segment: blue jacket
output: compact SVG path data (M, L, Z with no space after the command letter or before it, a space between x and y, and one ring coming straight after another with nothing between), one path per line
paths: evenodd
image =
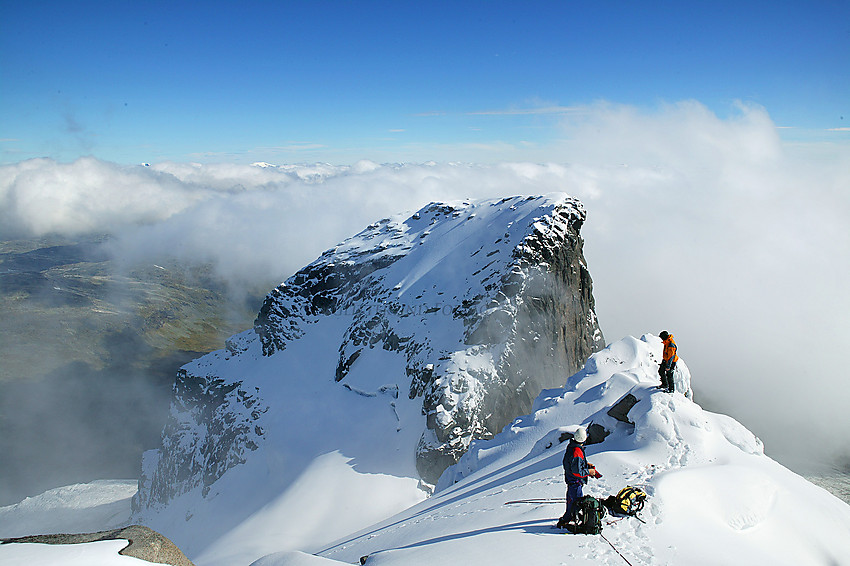
M583 445L578 443L573 439L571 439L566 449L563 461L563 465L565 472L565 479L566 483L577 483L586 484L588 480L588 466Z

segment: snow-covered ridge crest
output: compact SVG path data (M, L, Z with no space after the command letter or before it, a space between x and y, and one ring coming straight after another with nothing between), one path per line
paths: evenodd
M462 293L467 309L494 297L506 267L515 268L516 278L521 276L520 269L529 267L534 241L540 237L554 239L577 238L586 215L583 205L576 199L559 194L551 200L543 197L507 198L499 201L431 203L405 221L384 219L371 225L365 230L324 253L320 258L290 278L269 294L255 324L255 330L263 340L264 353L268 355L284 347L287 340L300 336L300 323L313 317L357 310L364 311L363 304L384 310L402 311L404 307L424 307L428 310L456 306L449 301ZM405 272L384 270L404 257ZM393 287L386 286L390 277L399 279ZM369 293L367 288L379 286L380 292ZM486 236L496 236L495 242L486 242Z
M663 344L657 336L645 335L639 339L629 336L592 355L583 369L567 379L563 387L542 391L530 413L514 420L492 439L476 441L458 463L445 471L432 497L359 533L353 534L322 549L317 555L343 564L367 555L366 564L396 565L441 563L514 564L529 560L539 564L741 564L810 565L845 564L850 553L850 506L765 456L761 441L733 418L705 411L690 398L690 373L682 357L677 365L676 394L659 391L657 371ZM603 537L565 534L553 526L564 509L564 473L562 465L566 441L579 425L597 427L586 447L588 459L604 475L587 483L584 493L602 499L628 485L641 487L649 496L639 519L609 515L604 521ZM273 554L256 565L283 566L293 557Z
M269 293L252 329L229 339L226 348L185 365L178 374L170 418L163 432L163 448L145 455L136 509L141 513L163 508L196 518L209 501L221 500L229 477L263 475L275 480L262 482L257 501L266 501L280 493L319 457L335 450L356 461L358 468L434 484L444 468L456 462L474 439L491 437L517 415L527 413L541 389L558 385L604 343L596 320L590 275L583 258L580 231L586 213L580 202L562 193L541 197L516 197L498 200L432 203L406 219L383 219L332 249ZM310 413L326 417L320 425L297 433L292 426ZM378 455L370 441L390 442ZM245 514L253 504L242 499Z
M626 438L632 439L633 449L660 439L685 449L684 429L667 409L673 407L673 396L657 395L659 380L657 372L661 357L661 340L655 335L645 335L639 339L629 336L590 356L583 369L571 376L563 387L543 391L534 402L532 412L516 419L508 425L493 439L474 442L466 454L443 474L437 487L438 492L487 467L495 461L504 466L506 452L526 457L535 456L558 445L580 426L587 427L589 435L588 445L610 443ZM748 453L764 453L761 441L735 421L723 415L712 415L700 409L703 421L692 420L688 423L699 428L707 421L717 419L723 423L720 428L734 430L730 435L734 444ZM693 399L690 370L681 356L674 374L675 390L689 400ZM552 413L562 424L551 429L541 438L535 438L544 423L553 422ZM518 449L516 443L525 445Z

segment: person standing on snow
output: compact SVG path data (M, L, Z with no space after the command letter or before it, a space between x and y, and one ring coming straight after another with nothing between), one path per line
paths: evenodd
M587 462L583 444L587 441L587 430L583 427L579 427L574 434L566 449L563 461L563 465L565 472L565 480L567 484L566 501L566 512L558 521L557 528L566 528L569 522L574 520L575 503L583 496L583 485L587 483L589 477L601 477L594 467Z
M663 352L662 361L659 367L659 373L661 380L661 389L670 393L674 393L674 382L673 377L676 364L678 360L677 351L677 346L672 335L666 331L662 331L659 335L663 342Z

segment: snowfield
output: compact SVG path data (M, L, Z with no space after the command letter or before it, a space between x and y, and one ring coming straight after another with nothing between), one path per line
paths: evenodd
M198 566L217 564L265 566L315 566L359 563L363 556L369 566L454 564L617 565L726 565L731 564L850 565L850 506L765 456L761 442L738 422L724 415L707 412L681 392L670 395L655 389L662 342L653 334L639 338L628 337L593 355L583 370L568 379L563 388L542 392L531 414L516 419L491 441L476 441L458 464L446 470L432 497L410 502L409 480L371 470L357 470L357 464L332 449L312 461L284 496L300 510L297 516L275 512L286 505L276 500L229 532L220 533L216 543L189 555ZM571 535L554 528L555 519L563 513L565 488L561 463L566 443L557 442L563 432L594 423L610 432L603 442L587 446L588 458L604 476L587 484L584 492L602 498L628 485L639 486L650 495L640 518L606 516L602 535ZM105 542L79 548L13 544L0 546L0 564L9 565L76 564L80 552L87 552L88 564L130 564L130 557L107 557ZM17 519L27 513L28 526L34 525L40 504L47 527L59 506L52 492L0 510L0 537L18 535ZM77 489L79 500L67 499L62 514L76 510L81 528L92 529L93 518L113 522L114 518L80 502L97 496L98 490ZM394 497L407 508L366 528L340 535L346 526L360 524L373 499L385 511ZM608 414L609 409L629 393L636 400L623 423ZM294 425L305 431L325 419L325 410L300 413ZM257 487L232 480L229 501L248 496ZM689 393L690 376L684 361L677 370L677 388ZM387 448L384 439L376 438L372 449L379 453ZM127 493L114 491L116 506ZM330 413L342 407L328 404Z
M369 554L368 564L430 564L437 560L475 564L516 564L533 558L534 564L823 564L850 564L850 506L763 455L761 442L732 418L707 412L680 393L670 395L655 389L657 364L661 350L660 338L648 335L639 340L629 337L592 356L584 370L569 379L565 388L541 393L533 414L518 419L493 440L477 442L461 461L442 476L438 492L432 498L381 524L322 550L319 554L347 563ZM552 527L563 511L563 502L510 503L530 499L565 497L561 463L565 445L550 442L561 430L594 423L601 424L613 432L602 443L588 446L588 458L604 476L589 483L584 492L604 499L627 485L639 486L650 495L641 520L607 516L602 536L569 535ZM606 410L628 392L639 400L628 413L635 426L612 421ZM687 368L682 362L677 373L677 390L690 380ZM263 566L299 563L290 557L281 556L278 562L264 561Z
M74 533L113 529L126 525L131 509L130 501L137 489L138 484L137 480L103 480L53 489L35 497L30 497L14 505L0 507L0 538L21 537L36 534L61 533Z
M128 541L112 540L76 545L24 544L8 544L0 546L0 562L5 566L103 566L148 566L152 563L132 557L122 555L118 552L127 546Z

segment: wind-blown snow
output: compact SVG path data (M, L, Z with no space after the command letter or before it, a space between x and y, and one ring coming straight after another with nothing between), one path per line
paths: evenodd
M368 566L430 566L440 564L626 565L680 564L689 565L747 564L827 566L850 564L850 506L765 456L760 440L730 417L706 411L680 393L670 395L655 389L662 341L648 334L640 339L628 337L593 355L583 370L568 379L564 388L542 392L532 413L517 419L492 440L476 442L458 464L445 472L435 494L376 524L317 548L314 527L332 530L356 523L352 518L370 510L370 500L395 497L400 507L407 491L393 486L399 479L377 473L364 473L338 452L316 459L284 496L300 502L298 518L276 513L277 500L220 539L220 543L192 556L196 564L251 564L244 558L265 551L267 555L253 562L253 566L316 566L357 563L366 555ZM639 486L650 495L639 519L607 516L601 536L571 535L552 527L563 510L563 501L516 502L529 499L564 498L561 433L589 423L601 424L612 433L601 443L588 446L588 457L604 476L589 483L584 492L603 498L627 485ZM633 425L611 419L606 410L628 392L639 400L627 414ZM320 425L329 414L304 413L291 416L294 429L303 430ZM259 478L241 478L228 486L232 499L250 494ZM14 564L8 558L25 551L12 545L0 546L0 562ZM50 565L54 559L32 553L26 566ZM376 438L372 448L376 453L388 450L384 439ZM6 507L0 533L5 537L11 515ZM680 379L687 377L687 367L682 361ZM113 564L105 559L90 564Z

